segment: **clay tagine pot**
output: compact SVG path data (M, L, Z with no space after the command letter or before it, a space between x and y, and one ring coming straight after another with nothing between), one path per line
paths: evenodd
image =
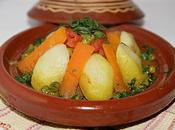
M29 12L28 14L31 18L52 23L67 23L71 21L69 20L73 20L82 18L86 16L90 16L91 18L95 19L101 23L104 24L119 24L128 22L140 19L144 16L141 10L137 7L135 3L134 3L130 0L40 0Z
M14 79L14 75L17 71L15 66L9 62L17 59L17 58L24 50L29 44L34 42L36 38L45 36L57 25L50 24L46 24L25 31L16 35L9 40L1 47L0 52L0 93L2 98L10 105L19 111L29 116L45 121L63 125L72 126L88 127L101 126L108 126L119 125L133 122L145 118L158 112L168 105L175 97L175 86L174 88L175 80L175 51L173 47L166 41L158 36L152 33L138 27L129 25L122 25L115 27L111 28L111 30L126 31L132 33L135 37L137 42L140 46L146 44L154 48L155 50L156 59L158 60L159 66L158 76L157 79L153 85L145 91L133 96L121 99L115 99L104 101L97 101L75 100L58 98L42 94L36 91L31 88L19 83ZM170 70L169 73L164 73Z

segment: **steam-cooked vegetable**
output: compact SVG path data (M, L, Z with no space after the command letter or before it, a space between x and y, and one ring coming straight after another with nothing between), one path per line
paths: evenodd
M67 29L67 40L66 45L69 47L74 48L78 42L80 42L82 39L82 37L76 33L71 30L72 29Z
M65 45L61 44L60 44L58 45L57 45L47 51L41 56L37 62L35 67L33 71L32 80L32 82L31 82L34 89L38 90L36 91L41 91L42 87L47 86L48 86L53 82L58 82L60 85L62 81L66 70L69 59L69 54L67 49Z
M18 69L23 73L32 72L33 69L36 63L41 56L50 48L58 44L64 43L66 40L66 28L62 27L61 27L59 29L52 33L52 35L47 38L41 45L36 48L33 52L23 59L18 63Z
M118 61L119 66L124 80L126 86L127 85L128 87L128 83L133 79L136 78L136 84L137 86L143 82L146 78L147 77L143 74L142 70L142 66L140 57L134 53L131 49L132 48L130 48L124 44L120 44L117 50L116 54Z
M114 50L115 51L116 51L118 46L120 42L120 32L116 31L111 31L106 33L107 37L107 38L109 42L112 46Z
M93 51L98 52L102 49L104 49L102 47L105 41L103 38L99 38L101 39L97 39L91 42L91 45L96 49Z
M75 48L68 65L68 67L64 76L64 79L60 87L60 95L66 98L69 98L73 96L76 92L76 91L78 84L80 76L83 70L84 66L90 57L94 50L94 48L93 47L89 45L85 45L81 43L78 43Z
M132 48L132 52L133 50L139 57L140 55L140 50L135 40L133 35L130 33L123 31L121 33L121 38L120 36L121 43L123 43L127 45L131 50Z
M33 52L35 49L36 48L41 44L42 44L44 40L39 38L35 40L33 44L29 44L29 45L26 50L22 53L21 58L22 59L23 59Z
M74 21L69 25L59 26L52 30L51 33L44 38L38 39L32 44L30 44L20 57L20 60L10 65L16 65L22 74L15 77L16 80L41 92L49 95L64 98L69 98L75 100L106 100L114 98L114 99L122 98L135 95L147 89L156 79L157 65L157 61L155 60L154 49L146 45L140 49L134 37L131 33L123 31L121 32L117 31L107 30L96 21L87 17L86 18Z
M113 70L111 66L107 61L105 58L98 54L93 54L86 64L81 75L80 81L79 84L81 89L83 93L86 98L86 99L91 100L106 100L111 98L113 94L114 82L114 74Z
M115 77L115 90L119 92L128 91L128 89L124 83L121 72L119 66L117 62L116 56L113 48L111 44L103 44L103 50L104 48L105 55L107 59L111 65L113 69Z

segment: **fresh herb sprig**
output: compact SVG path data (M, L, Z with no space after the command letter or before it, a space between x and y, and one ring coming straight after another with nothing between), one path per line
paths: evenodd
M92 19L89 17L85 17L85 18L78 20L76 20L71 23L70 24L70 25L74 32L75 32L81 35L93 35L96 39L105 37L105 35L103 31L102 27L97 21Z
M123 92L117 92L113 94L113 98L116 99L123 98L136 95L137 94L144 91L145 89L149 87L150 86L143 83L138 86L136 86L136 79L135 78L131 80L129 84L128 82L128 86L130 90L131 91Z

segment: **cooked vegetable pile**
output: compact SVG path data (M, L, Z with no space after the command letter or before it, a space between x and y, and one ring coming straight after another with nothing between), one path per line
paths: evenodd
M134 37L131 33L123 31L122 32L114 31L108 31L96 21L88 17L73 22L68 25L59 26L58 28L43 39L37 39L34 43L29 45L27 49L22 53L20 58L17 63L17 67L21 74L14 78L21 83L25 84L42 93L62 98L66 98L88 100L105 100L117 98L121 98L135 95L147 89L156 79L155 75L157 67L155 60L154 49L146 45L140 49L136 42Z

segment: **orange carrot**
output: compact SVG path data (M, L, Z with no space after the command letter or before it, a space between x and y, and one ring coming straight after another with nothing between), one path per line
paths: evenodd
M94 47L80 43L78 43L75 47L74 51L68 64L68 66L61 85L59 90L60 94L66 98L68 98L72 97L75 93L76 92L79 80L80 77L83 70L84 66L90 57L94 50Z
M120 32L116 31L110 31L112 32L107 32L107 38L109 42L112 46L114 50L115 52L117 48L119 43L120 43Z
M50 48L58 44L63 43L65 42L67 38L66 37L66 28L64 27L60 27L59 29L54 32L39 46L30 54L25 58L21 60L18 64L18 68L22 73L31 72L32 72L33 69L36 63L41 56Z
M115 53L111 44L103 44L103 48L105 53L105 55L107 59L111 65L114 71L116 83L115 82L116 87L115 85L115 91L119 92L128 91L127 85L126 87L123 81L122 77L117 61L115 54Z

